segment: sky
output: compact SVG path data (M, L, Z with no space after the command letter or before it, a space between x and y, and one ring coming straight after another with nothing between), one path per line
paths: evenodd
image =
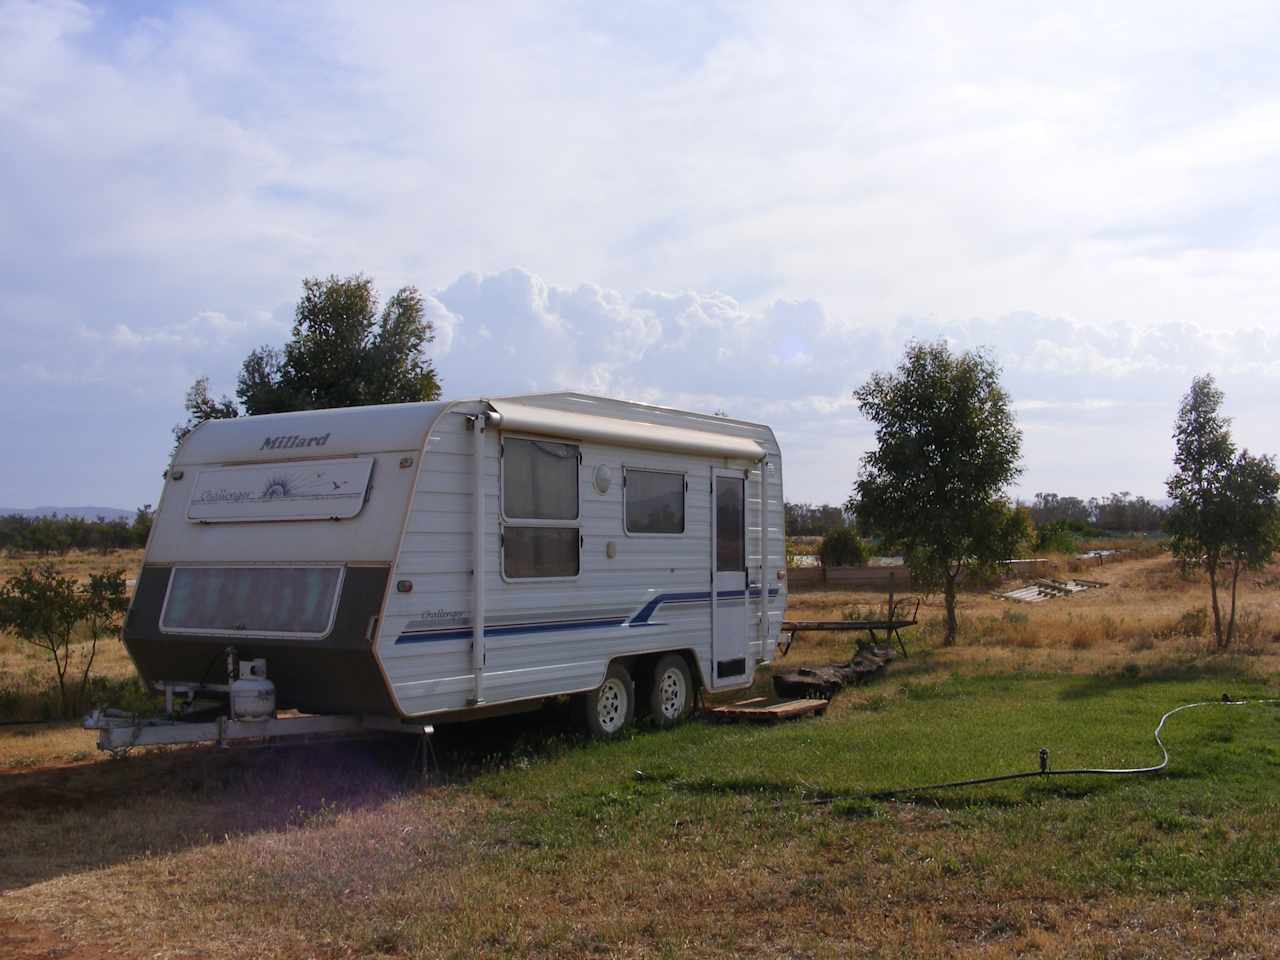
M851 396L872 371L892 368L909 339L945 338L957 349L986 348L999 362L1024 435L1024 471L1013 492L1162 497L1178 400L1197 373L1215 373L1242 447L1280 452L1275 402L1280 380L1280 4L1228 3L675 3L83 3L0 1L0 506L138 505L156 500L186 388L200 375L228 394L247 351L287 339L303 277L367 273L385 296L409 283L424 292L437 337L428 350L450 398L571 389L768 422L781 442L789 501L843 502L874 435Z

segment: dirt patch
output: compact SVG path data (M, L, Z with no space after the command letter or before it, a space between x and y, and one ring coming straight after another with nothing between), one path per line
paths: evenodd
M138 954L126 954L113 947L100 944L73 944L51 931L33 925L10 922L0 929L0 960L99 960L125 960Z

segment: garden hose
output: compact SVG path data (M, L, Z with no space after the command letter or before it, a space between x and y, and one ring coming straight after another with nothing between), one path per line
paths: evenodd
M1222 699L1187 703L1167 711L1161 718L1153 734L1162 754L1162 760L1156 765L1127 768L1092 768L1050 769L1048 748L1041 748L1039 755L1039 769L1029 771L925 785L809 799L800 802L808 804L828 804L849 800L890 799L899 795L1041 777L1057 776L1108 775L1118 776L1155 774L1164 770L1169 766L1170 756L1161 735L1166 722L1173 715L1185 710L1207 706L1237 706L1267 704L1280 704L1280 699L1233 699L1224 693Z

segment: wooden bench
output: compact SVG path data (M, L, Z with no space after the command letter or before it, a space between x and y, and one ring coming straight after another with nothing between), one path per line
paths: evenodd
M839 620L783 620L781 626L781 634L786 638L782 642L782 656L786 656L798 635L803 632L866 632L869 637L865 643L871 646L878 645L877 631L881 632L885 640L891 643L896 640L904 656L909 656L899 630L918 624L919 597L904 597L896 599L890 596L883 617ZM859 640L859 647L865 642Z

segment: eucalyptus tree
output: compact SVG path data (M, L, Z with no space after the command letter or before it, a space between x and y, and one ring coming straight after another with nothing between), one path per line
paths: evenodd
M964 566L983 566L1008 556L1011 532L1021 521L1013 517L1005 495L1008 486L1020 473L1021 437L996 362L982 350L953 353L945 342L911 342L896 371L873 374L854 394L862 413L875 425L876 447L863 456L851 506L862 526L903 551L914 580L943 589L946 612L944 643L953 644L957 634L956 581Z
M358 274L348 277L304 278L302 295L297 304L291 338L281 347L264 345L252 350L242 363L236 391L239 403L226 396L216 399L209 393L207 376L197 379L186 396L187 421L173 428L177 441L204 420L250 415L310 409L433 400L440 396L440 380L424 349L434 340L433 324L426 318L424 298L414 286L401 287L382 306L371 278Z
M1172 502L1166 521L1172 553L1186 564L1202 566L1209 580L1215 642L1220 650L1229 647L1234 637L1238 578L1242 570L1259 568L1271 560L1280 544L1280 478L1273 458L1236 450L1230 431L1230 419L1222 413L1223 394L1210 374L1195 378L1180 405L1173 436L1175 442L1174 471L1165 485ZM1220 593L1226 576L1229 581L1229 609L1224 623Z

